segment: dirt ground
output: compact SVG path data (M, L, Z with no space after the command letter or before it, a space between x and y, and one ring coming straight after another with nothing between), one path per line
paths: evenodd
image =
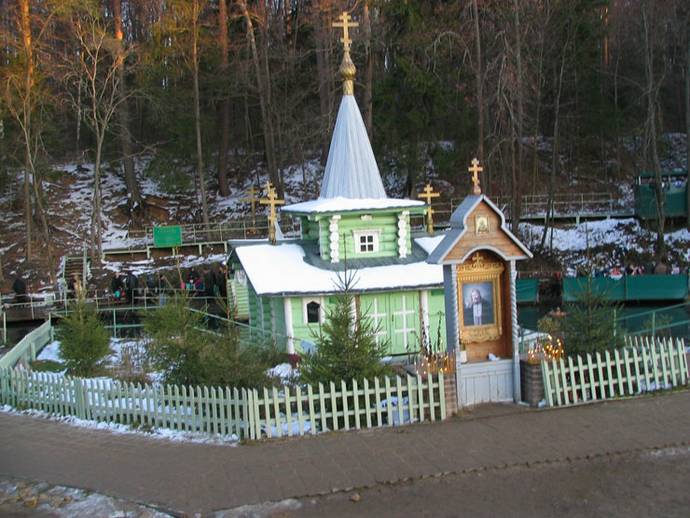
M463 516L588 517L595 516L620 517L645 516L686 517L690 515L690 448L655 450L633 455L616 455L587 460L483 471L457 476L430 478L405 484L381 486L364 491L302 500L299 508L292 502L287 509L271 509L271 516L335 517L340 516L426 516L440 517Z

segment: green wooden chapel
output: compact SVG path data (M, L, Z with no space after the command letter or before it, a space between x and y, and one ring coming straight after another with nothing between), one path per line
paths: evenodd
M384 340L389 344L391 356L418 352L422 346L439 350L446 348L442 265L427 264L426 259L442 238L423 234L413 235L409 217L425 214L429 207L419 200L388 198L354 94L355 68L349 53L350 42L346 29L343 41L345 51L340 69L344 92L333 133L323 181L318 199L283 207L281 212L299 219L301 231L300 239L278 239L275 244L262 240L231 240L233 262L238 267L237 278L247 281L250 325L284 337L288 353L298 353L310 347L339 291L345 271L354 281L355 309L360 318L370 318L377 330L377 340ZM351 26L347 17L340 26Z

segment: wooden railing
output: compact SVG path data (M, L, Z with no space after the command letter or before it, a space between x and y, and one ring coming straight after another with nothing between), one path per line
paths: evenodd
M36 355L40 352L42 348L53 340L53 329L50 320L49 320L27 334L7 353L0 359L0 369L7 368L12 368L18 365L29 365L30 362L36 359Z

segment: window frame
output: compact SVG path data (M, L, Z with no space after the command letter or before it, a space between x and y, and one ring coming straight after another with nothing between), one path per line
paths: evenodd
M381 229L365 229L353 231L355 250L356 255L368 255L378 253L380 250L380 237ZM362 250L361 237L372 236L372 250ZM368 242L363 245L368 245Z
M324 297L304 297L302 301L303 319L304 325L320 325L324 323L325 319L325 309L324 307L325 301ZM319 322L308 322L308 304L313 302L319 304Z

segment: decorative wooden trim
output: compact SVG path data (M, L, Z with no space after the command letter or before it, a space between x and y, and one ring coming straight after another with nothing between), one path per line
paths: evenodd
M399 256L401 258L406 258L407 254L407 244L409 228L409 211L406 210L401 212L398 216L398 224L397 222L398 230L397 234L399 239L397 240Z
M340 240L339 235L339 221L342 217L339 215L335 215L330 218L329 227L329 239L330 253L331 263L339 263L339 244Z

